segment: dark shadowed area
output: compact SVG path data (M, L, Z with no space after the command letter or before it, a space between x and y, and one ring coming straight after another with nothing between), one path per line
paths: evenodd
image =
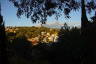
M96 64L96 4L95 0L55 0L9 0L17 9L17 13L16 13L18 18L21 18L22 15L25 15L26 18L30 18L31 19L33 23L41 23L41 26L40 26L24 27L26 26L21 27L5 26L5 21L4 23L3 17L1 13L2 9L0 4L0 64ZM68 19L71 18L70 13L78 11L79 10L81 10L81 27L71 27L66 23L60 28L52 28L45 26L46 23L48 18L46 17L51 17L54 15L57 20L61 15L65 15L65 17L63 17ZM87 14L93 13L94 12L93 16L89 19L87 16ZM60 13L62 12L63 14ZM51 25L53 26L52 23Z

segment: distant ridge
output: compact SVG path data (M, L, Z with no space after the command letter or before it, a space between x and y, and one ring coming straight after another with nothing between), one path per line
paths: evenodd
M52 22L44 24L42 24L42 26L50 28L59 28L59 29L65 24L55 21L57 22ZM38 25L39 28L41 25Z

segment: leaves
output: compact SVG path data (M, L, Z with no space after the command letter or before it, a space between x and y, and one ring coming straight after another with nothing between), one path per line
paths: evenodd
M94 1L94 0L89 1L91 2L87 2L86 9L87 7L88 13L91 13L93 9L94 11L96 9L96 5Z
M45 23L47 19L48 16L57 15L57 11L59 16L59 13L60 15L62 11L63 11L66 18L70 18L69 14L72 10L75 11L79 10L81 5L80 6L81 2L80 0L10 0L13 4L14 2L14 6L19 9L17 11L17 16L19 17L24 14L27 18L30 18L30 16L33 23L39 22L44 23ZM86 0L87 5L86 3L86 7L89 12L89 13L96 8L94 0L92 0L88 2Z

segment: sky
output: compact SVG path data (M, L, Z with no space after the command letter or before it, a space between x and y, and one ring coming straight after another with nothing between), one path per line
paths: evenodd
M40 25L40 23L32 24L34 23L32 23L30 18L28 19L24 16L23 16L20 18L19 19L16 15L17 8L15 8L11 2L8 1L10 0L0 0L1 6L1 11L3 18L5 22L5 26L31 26ZM81 19L80 21L81 14L79 10L78 12L73 12L70 14L71 18L69 19L65 19L63 15L57 20L53 17L55 16L49 17L47 19L47 23L58 22L63 24L64 22L68 22L66 23L70 26L80 26L81 22L80 23ZM90 16L91 16L91 15L90 14Z

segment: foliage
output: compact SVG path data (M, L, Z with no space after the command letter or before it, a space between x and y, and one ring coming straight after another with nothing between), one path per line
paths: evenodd
M86 51L86 46L83 40L82 39L81 35L80 34L80 29L75 27L72 28L67 30L63 29L60 30L59 35L58 42L57 43L53 43L52 45L51 52L49 52L49 57L50 61L54 64L63 63L67 64L65 63L69 64L71 63L72 64L81 64L81 62L85 62L84 59L84 55Z
M5 24L3 20L3 16L1 14L1 2L0 4L0 64L7 64L8 60L7 62L7 47L6 43L7 41L5 33Z
M57 19L62 15L63 12L65 16L65 17L70 18L69 13L72 11L76 11L80 9L81 3L82 0L10 0L13 4L14 2L14 6L18 9L17 12L17 16L19 17L24 14L26 14L24 15L28 18L31 18L32 22L34 23L38 22L45 23L45 21L46 21L48 16L50 16L55 15ZM86 1L86 7L89 13L96 8L95 1L93 0L89 1Z
M44 57L45 57L49 58L47 60L51 62L53 64L59 64L63 63L72 64L79 64L83 63L84 64L84 61L86 64L86 58L84 58L84 54L86 57L85 53L86 55L86 47L85 43L87 43L87 39L88 39L89 42L88 43L90 43L94 41L96 41L95 38L90 38L95 34L95 30L93 33L93 35L91 30L92 26L94 28L92 24L91 27L88 26L87 28L89 29L90 28L90 30L88 32L84 31L90 35L87 35L88 38L84 38L86 39L86 41L82 41L85 39L82 39L80 32L80 29L76 28L76 27L71 29L65 24L64 28L61 29L59 33L59 35L58 42L51 45L49 46L51 47L46 47L46 45L42 46L40 46L44 44L39 44L39 46L38 46L34 49L35 48L31 49L32 51L33 49L33 53L30 51L29 51L30 49L23 48L25 44L26 45L28 45L24 42L26 42L25 38L22 38L26 36L27 37L32 37L30 36L34 37L41 33L41 31L45 30L45 29L46 28L42 27L43 29L39 28L29 29L31 31L27 33L25 27L24 29L20 28L20 29L16 34L16 39L12 41L16 44L12 43L13 47L15 47L17 48L14 48L16 55L17 56L19 57L19 55L23 58L30 58L31 56L30 57L26 56L27 55L29 55L36 53L36 55L33 55L35 59L35 61L37 61L37 63L35 62L36 64L40 64L38 62L38 58L41 59L43 57L43 61L45 59ZM53 0L10 0L10 1L15 4L13 5L17 8L18 8L17 12L17 16L19 17L24 14L27 18L31 18L33 23L40 22L43 24L47 19L48 15L49 16L55 15L57 19L62 15L62 11L68 19L69 17L70 19L69 14L70 12L75 10L75 11L80 9L81 4L82 4L81 1L85 1L83 0ZM82 2L86 5L86 9L89 13L96 8L95 3L95 1L93 0L90 1L86 1L86 3ZM86 14L86 13L84 9L82 9L84 13L84 15L82 15L82 16L83 18L81 21L87 21L87 19L83 19L87 17L86 16ZM14 34L10 34L10 33L8 34L12 36ZM25 51L28 51L30 54L29 54ZM27 54L24 57L24 53ZM83 5L81 8L84 8ZM18 53L18 51L21 53L21 54ZM34 29L38 29L37 31ZM20 48L17 47L19 45ZM50 29L46 30L47 31L50 31L48 30ZM83 16L85 15L85 17L83 17ZM89 55L91 55L90 52ZM16 59L17 61L19 60L17 59ZM46 55L43 54L45 53ZM85 24L87 24L86 22ZM35 53L34 51L35 49ZM48 51L45 51L46 50ZM49 54L46 54L47 53Z
M20 38L25 37L28 39L29 38L39 37L41 34L41 32L44 32L52 34L60 32L59 31L59 29L53 29L45 27L13 27L12 28L13 31L14 29L15 28L19 30L15 30L15 34L14 32L6 31L6 33L8 40L12 42L12 40L17 39L15 38L19 38L22 37ZM9 27L9 29L10 29L10 28Z
M18 63L31 64L56 64L63 63L67 64L65 63L70 64L79 64L86 63L88 58L85 58L86 55L85 55L87 52L86 45L86 41L85 43L84 39L82 39L80 31L80 28L75 27L71 28L66 24L63 24L66 26L64 26L60 29L59 34L58 42L50 44L49 42L49 44L43 43L41 43L35 46L31 46L33 45L25 39L27 38L23 36L21 37L19 37L13 40L13 43L10 43L9 47L13 47L8 50L12 51L9 53L11 53L9 58L10 62L11 63L20 64ZM29 29L31 30L33 28L29 28L28 27L26 28L27 32ZM22 28L19 27L21 31L21 28L23 32L23 29L25 32L25 28ZM44 28L44 30L45 30L44 26L41 30L42 32ZM35 26L34 30L37 29ZM28 30L27 29L28 28Z

